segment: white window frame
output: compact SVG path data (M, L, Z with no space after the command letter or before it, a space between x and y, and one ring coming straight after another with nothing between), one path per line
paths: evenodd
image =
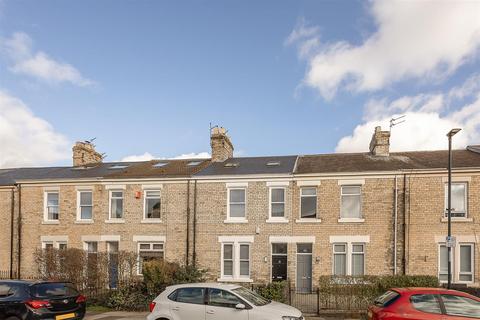
M344 184L340 186L340 217L339 221L342 222L347 222L364 221L363 214L363 208L362 203L363 199L363 186L360 184ZM343 217L342 213L342 208L343 198L344 196L348 197L349 196L358 196L359 198L360 203L359 204L360 208L359 217ZM343 188L346 187L359 187L360 189L360 193L358 194L343 194Z
M49 222L59 222L60 216L60 194L59 190L48 190L44 191L44 221ZM50 206L48 204L48 194L57 194L58 196L58 202L57 206L58 214L58 218L56 219L49 219L48 214L48 210Z
M366 265L367 259L366 247L367 243L365 242L333 242L332 245L332 275L335 276L335 265L334 254L346 254L346 276L352 276L353 262L353 254L363 254L363 275L359 276L360 277L367 275ZM335 245L345 245L346 249L346 253L335 253ZM363 245L363 253L353 253L353 245Z
M86 189L78 189L77 192L77 221L86 222L93 222L94 219L93 218L94 213L93 210L93 200L94 202L93 195L93 190L90 188ZM81 193L85 193L87 192L91 193L92 197L92 201L91 205L92 209L92 215L91 219L82 219L81 214L81 208L84 207L88 207L88 205L82 205L81 202Z
M348 272L348 265L349 261L348 256L348 243L333 243L332 246L332 276L336 276L335 273L335 257L336 255L340 255L345 256L345 275L346 277L349 273ZM345 247L345 251L341 252L336 252L335 250L335 246L343 246Z
M300 187L300 194L299 213L299 220L317 220L319 219L318 206L318 188L315 186L304 186ZM315 198L315 218L310 218L302 217L302 198ZM315 195L303 195L303 190L305 189L314 189L315 191Z
M216 281L223 282L254 282L251 278L252 262L252 247L253 239L251 240L241 236L238 237L234 236L227 236L225 240L219 240L221 253L220 256L220 278ZM224 274L224 245L233 245L233 276L227 275ZM240 275L240 245L247 245L249 250L249 275Z
M109 220L114 220L123 221L125 216L125 190L121 189L113 189L109 190L109 214L108 216ZM121 192L122 194L122 217L120 218L112 217L112 206L113 192ZM119 199L121 198L115 197L115 199Z
M464 185L465 188L464 197L465 212L463 217L456 217L452 216L452 219L467 219L468 217L468 190L469 192L468 183L466 182L457 182L452 181L452 186L455 185ZM444 218L448 218L448 182L444 184ZM461 213L463 212L458 212L452 208L452 215L455 213Z
M453 283L467 284L471 284L475 282L475 243L467 242L458 242L455 247L452 247L451 254L452 270L451 268L452 278ZM460 270L460 262L461 246L469 246L471 250L471 265L472 271L468 273L461 273ZM437 256L438 256L437 262L438 260L437 267L437 275L439 279L440 283L447 283L448 279L448 274L447 276L447 280L440 280L440 262L441 264L440 255L440 249L442 246L446 247L446 245L443 241L438 244ZM472 276L472 281L460 281L460 274L466 274Z
M248 222L247 217L247 188L245 187L231 187L227 188L227 218L226 222ZM231 217L230 214L230 204L231 206L230 197L230 192L235 190L243 190L244 192L245 197L244 198L244 202L235 202L232 204L244 204L244 217Z
M233 242L225 242L221 243L221 278L224 279L229 279L233 280L235 277L235 268L236 270L235 261L235 243ZM224 261L225 263L224 249L225 245L231 245L232 247L232 259L231 257L232 265L232 275L225 275L224 271Z
M161 241L139 241L137 244L137 275L141 275L143 274L141 268L142 267L140 255L141 252L162 252L163 254L163 260L165 260L165 242ZM163 246L162 250L157 249L153 249L153 244L162 244ZM150 245L150 249L140 249L141 245L143 245L146 244Z
M162 205L162 193L160 189L146 189L142 192L144 193L143 199L144 197L143 206L144 204L143 215L143 220L146 221L158 221L158 222L162 221L162 215L161 211ZM147 200L150 199L158 199L155 197L147 197L147 193L150 192L157 192L159 193L160 207L160 218L148 218L147 215Z
M269 217L267 221L268 222L288 222L288 220L286 217L286 208L287 210L286 202L286 188L284 187L272 186L273 187L269 187ZM283 192L284 197L284 201L282 202L274 202L272 201L273 189L276 189L284 191ZM283 212L283 216L275 217L272 216L272 210L273 204L283 204L283 208L284 208Z

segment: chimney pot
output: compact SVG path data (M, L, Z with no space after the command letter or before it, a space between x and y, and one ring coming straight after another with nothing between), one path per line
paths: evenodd
M382 131L381 127L377 126L373 135L370 144L370 153L375 156L389 156L390 138L390 131Z

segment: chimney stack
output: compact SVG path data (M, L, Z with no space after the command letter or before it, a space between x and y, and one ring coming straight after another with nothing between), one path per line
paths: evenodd
M84 141L86 142L76 142L72 149L73 153L73 166L77 167L78 166L83 166L97 163L101 163L103 159L102 155L95 150L95 146L90 142Z
M226 129L222 127L215 127L211 129L211 158L212 162L222 162L228 159L233 157L233 152L234 148L226 132Z
M371 140L370 145L370 153L375 156L389 156L390 138L390 131L382 131L380 126L377 126Z

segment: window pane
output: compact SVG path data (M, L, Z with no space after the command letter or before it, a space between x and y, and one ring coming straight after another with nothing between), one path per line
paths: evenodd
M429 295L425 294L427 295L413 295L411 298L411 302L414 308L420 311L430 313L440 314L441 312L440 306L437 299L436 299L434 295Z
M472 270L472 253L471 246L467 246L461 245L460 248L460 272L471 272Z
M465 202L465 185L463 184L452 184L452 190L451 188L452 194L452 210L454 211L461 212L465 212L465 207L466 209Z
M346 245L344 244L338 244L334 245L334 252L337 253L345 253L346 251Z
M58 201L59 197L58 193L48 193L47 196L47 205L50 206L58 206Z
M58 220L59 216L59 213L58 206L50 206L52 207L48 207L48 219L51 220Z
M235 190L230 190L230 202L241 202L241 203L245 202L245 190L243 189L233 189Z
M209 291L209 299L208 304L213 306L235 308L235 306L241 302L236 296L226 291L220 289L216 289L210 288Z
M301 195L303 195L308 196L308 195L312 196L316 196L316 188L302 188L301 191Z
M345 195L359 195L361 192L361 187L359 186L342 186L342 194Z
M282 202L282 204L274 203L273 205L272 203L271 213L272 217L284 217L285 206Z
M287 244L285 243L275 243L273 244L272 245L272 252L275 254L287 254Z
M461 281L468 282L472 282L473 280L473 275L471 274L460 274L459 276L459 280ZM447 278L448 277L444 278L447 279Z
M363 252L363 249L364 251L363 245L359 244L361 245L354 245L352 246L352 250L354 253L357 252Z
M312 253L312 244L310 243L307 243L303 244L297 244L297 253Z
M81 219L92 219L92 207L90 206L84 206L80 208L81 212Z
M245 217L245 205L243 204L230 204L230 217Z
M98 246L97 242L88 242L87 245L87 252L92 253L93 253L97 252L98 248Z
M80 192L80 204L81 206L85 206L92 205L92 192Z
M317 197L302 197L301 200L301 217L304 218L316 218Z
M233 276L233 261L224 261L224 275L227 276Z
M243 260L249 260L249 245L240 245L240 259Z
M360 209L360 196L354 196L348 195L350 196L342 196L341 213L341 217L344 218L361 218Z
M163 250L163 244L159 243L154 243L153 246L153 250Z
M204 295L205 289L203 288L183 288L178 290L177 296L176 300L177 302L195 304L204 304Z
M448 315L469 317L476 318L480 318L480 303L468 298L452 295L443 295L441 296L445 306L446 312Z
M342 276L346 275L346 254L335 254L334 257L334 275L338 276Z
M160 217L160 208L161 202L160 204L160 199L146 199L147 213L147 218L154 218L159 219Z
M243 276L249 276L249 261L241 261L240 264L240 275Z
M446 246L440 246L440 273L447 273L448 271L448 250Z
M156 198L160 198L160 191L146 191L146 196L149 197Z
M151 247L150 244L146 243L148 244L140 244L140 250L150 250Z
M123 214L123 199L112 199L111 208L111 218L122 218Z
M352 276L363 276L364 274L364 255L362 254L353 254L352 257Z
M112 192L112 197L121 197L119 198L123 197L123 193L122 191L118 191L116 192Z
M233 259L233 245L229 244L225 244L227 245L224 245L224 259Z
M271 192L271 201L274 202L284 202L284 198L285 190L283 189L272 189Z

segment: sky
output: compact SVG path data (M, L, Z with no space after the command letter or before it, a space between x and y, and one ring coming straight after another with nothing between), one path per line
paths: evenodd
M300 1L258 1L202 0L188 1L104 0L68 1L0 0L0 167L71 165L71 146L77 141L95 138L97 150L106 154L105 161L209 156L209 124L226 127L238 156L309 154L340 152L366 152L375 126L389 130L389 120L404 115L406 121L391 128L391 151L446 149L447 145L446 133L455 126L463 129L454 139L454 147L460 148L480 142L480 1L443 0L429 1Z

